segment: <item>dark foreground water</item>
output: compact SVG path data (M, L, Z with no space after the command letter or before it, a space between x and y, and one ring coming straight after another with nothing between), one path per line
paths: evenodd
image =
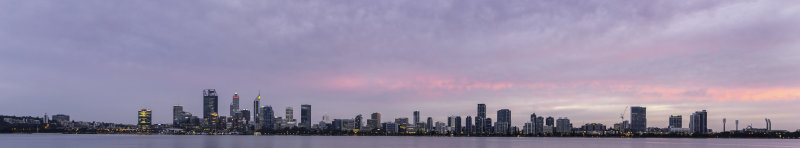
M0 134L0 148L412 148L416 147L433 148L536 148L540 147L549 148L589 148L593 147L602 148L751 148L755 147L776 148L800 148L800 140L794 139L689 139L683 138L679 139L657 138L544 138L522 137L396 137L380 136L376 137L360 136L223 136L167 135L71 135L49 134Z

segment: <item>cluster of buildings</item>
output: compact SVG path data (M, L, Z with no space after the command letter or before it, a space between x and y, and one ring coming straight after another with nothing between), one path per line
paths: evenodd
M286 107L283 115L278 115L272 106L261 104L261 94L254 98L252 110L240 108L240 98L238 93L233 94L228 115L219 114L219 97L215 89L204 89L203 94L203 111L200 117L186 111L182 105L173 105L173 124L152 124L153 111L148 109L137 110L137 125L129 125L95 122L71 121L69 115L59 114L41 117L26 117L0 116L0 132L7 132L76 131L88 129L97 133L151 133L174 134L303 134L338 135L358 134L369 135L440 135L463 136L559 136L582 135L636 135L657 134L704 135L715 134L708 127L708 112L704 110L690 114L688 127L683 127L683 115L669 115L669 127L647 127L647 108L642 106L630 106L630 120L624 120L625 112L620 115L621 121L609 127L601 123L588 123L578 126L573 125L570 118L565 117L539 116L533 112L520 129L512 124L511 109L500 109L496 111L496 118L488 117L486 104L477 104L476 115L456 116L448 116L445 121L434 121L432 117L423 118L419 110L412 112L412 118L402 117L387 121L383 121L379 112L372 113L366 118L359 113L352 118L338 119L331 119L326 115L317 123L311 123L311 105L305 104L300 105L300 120L295 119L293 107ZM723 130L717 133L789 133L784 130L773 130L770 118L766 120L766 128L754 128L751 124L740 130L738 120L735 120L735 130L727 130L727 119L723 119Z

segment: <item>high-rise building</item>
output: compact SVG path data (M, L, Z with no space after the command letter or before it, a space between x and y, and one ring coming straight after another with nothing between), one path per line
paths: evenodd
M669 127L667 128L682 128L682 115L671 115L669 118Z
M739 129L738 127L739 121L740 120L735 120L736 127L735 125L736 131L740 130Z
M689 126L691 131L692 132L696 134L706 134L708 133L707 122L707 111L705 110L701 110L703 111L698 111L694 113L690 116L690 122Z
M489 133L493 133L494 129L493 131L492 120L492 118L485 118L484 121L484 125L485 127L483 128L487 131L484 132Z
M631 123L631 128L632 132L645 132L647 127L646 111L646 107L637 106L633 106L629 109L631 109L630 113Z
M207 89L203 91L203 117L205 122L210 128L212 127L216 127L216 126L218 119L219 114L218 113L218 96L215 90L216 89Z
M261 96L260 95L260 91L258 95L254 100L253 105L253 113L252 111L253 116L253 120L256 126L255 125L257 131L259 129L262 127L261 121L263 118L263 117L260 112L261 112L260 105ZM270 119L272 118L270 115Z
M526 134L532 134L536 132L536 127L537 115L534 113L532 113L530 117L530 123L531 123L529 128L528 131L529 133Z
M413 114L413 122L414 120L413 124L420 123L420 113L417 109L417 111L414 111Z
M544 125L548 126L552 126L555 127L554 124L554 118L551 116L550 116L546 118L546 124Z
M461 134L462 132L462 128L461 117L459 116L455 116L454 118L454 122L455 134Z
M301 104L301 120L300 127L303 128L311 128L311 105L307 104L303 104L302 106Z
M466 127L464 132L462 132L468 135L472 134L473 133L473 129L472 118L471 116L467 116L465 120L466 123L465 127Z
M250 123L248 122L251 121L251 111L247 109L242 109L240 112L242 113L242 117L244 121L245 125L246 124Z
M381 123L381 114L377 112L371 114L371 118L369 119L367 119L367 126L371 129L378 129L382 128Z
M173 127L179 127L180 123L180 122L183 118L183 106L181 105L174 105L173 108Z
M534 128L535 132L533 133L538 134L539 134L543 133L544 129L544 118L542 116L538 116L535 121L534 124Z
M498 133L501 133L508 134L511 132L509 131L511 128L511 113L509 109L502 109L497 111L497 121L495 125L496 128L494 129L502 129L494 132Z
M275 116L273 108L270 106L263 106L259 108L261 108L259 120L261 120L261 124L259 126L262 128L260 129L269 130L274 130L276 125L275 122Z
M426 131L431 132L429 131L433 131L434 126L432 117L428 117L427 120L425 128L426 128Z
M138 118L137 127L140 129L150 129L152 118L152 111L148 109L142 109L138 111Z
M293 108L291 107L286 107L285 114L285 119L294 119L293 116Z
M361 114L358 114L354 119L354 129L361 129L362 125L362 122L363 118Z
M477 107L477 115L475 118L476 133L478 134L482 134L487 132L486 125L486 105L484 104L478 104Z
M235 117L236 113L238 113L240 109L239 106L239 97L238 92L235 92L233 97L232 99L232 103L230 105L230 115L231 117Z
M556 127L556 132L560 133L561 134L570 134L572 131L573 125L571 124L569 119L565 117L563 118L560 117L556 122L557 126Z
M771 119L769 119L765 118L766 124L766 128L767 132L768 132L772 131L771 124L772 126L771 121Z

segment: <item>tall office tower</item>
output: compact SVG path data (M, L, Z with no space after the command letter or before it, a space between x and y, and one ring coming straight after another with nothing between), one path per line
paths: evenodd
M286 107L285 114L285 119L294 119L293 116L293 108L291 107Z
M218 97L216 92L215 89L207 89L203 91L203 117L207 125L211 127L215 127L217 123L218 117Z
M739 123L739 120L735 120L736 127L736 131L740 130L739 129L738 127Z
M373 124L369 125L370 127L374 129L378 129L382 127L380 124L381 124L381 114L377 112L375 112L371 114L371 118L367 121L372 120L373 120Z
M472 118L471 116L467 116L465 120L466 124L465 126L466 126L464 133L469 135L470 134L474 133L473 132Z
M476 129L476 133L480 134L482 133L486 133L487 129L486 128L486 105L484 104L478 104L477 107L477 115L475 118L476 121L475 124L477 128Z
M259 120L261 120L261 124L257 125L261 127L261 129L267 130L271 130L275 129L275 116L273 108L270 106L263 106L259 108L261 108Z
M554 126L554 118L551 116L550 116L546 118L546 125L549 126Z
M182 118L183 114L183 106L181 105L174 105L173 108L173 122L172 126L175 127L179 127L181 119L184 119Z
M239 112L240 108L239 107L239 97L238 92L235 92L233 98L232 97L232 102L230 106L230 115L231 117L235 117L235 114Z
M489 133L493 133L492 120L492 118L485 118L484 121L484 123L483 123L485 127L483 128L487 131L484 132Z
M300 127L309 128L310 130L311 126L311 105L307 104L302 104L301 107L301 122Z
M448 120L447 125L449 127L454 127L454 123L455 117L453 116L448 116L448 118L447 122Z
M358 114L354 119L354 128L352 129L361 129L362 125L362 120L363 118L361 114Z
M723 118L723 131L721 132L725 132L726 130L726 118Z
M631 130L634 132L645 132L646 130L646 122L647 124L646 115L646 107L637 106L633 106L629 109L631 109L630 113L631 123Z
M455 116L454 120L454 124L455 132L456 134L460 134L462 133L462 129L461 118L460 116Z
M535 113L532 113L530 117L530 123L535 123L536 119L536 117L537 117Z
M682 115L671 115L669 118L669 127L667 128L682 128Z
M138 120L137 127L140 129L150 129L152 118L152 111L148 109L142 109L138 111Z
M573 128L572 124L571 124L569 119L565 117L563 118L560 117L556 122L557 122L556 131L559 133L563 134L567 134L572 132L572 128Z
M250 119L251 121L250 114L251 116L251 111L247 109L242 109L240 112L242 113L242 117L244 121L244 124L249 124Z
M501 128L495 128L498 129L502 129L502 131L495 131L499 133L504 133L506 134L510 133L511 125L511 113L509 109L502 109L497 111L497 124L494 125L497 127L499 126Z
M417 109L417 111L414 111L413 114L413 122L414 120L413 124L420 123L420 113Z
M432 117L428 117L427 120L426 125L426 129L428 132L433 131L434 126Z
M538 116L535 121L534 123L535 129L534 129L536 134L539 134L543 132L544 130L544 118L542 116Z
M261 96L260 95L260 91L258 95L254 100L253 105L253 110L252 115L253 113L253 120L256 126L256 129L260 129L261 125L261 120L263 117L260 112L261 112L260 105Z
M707 122L707 111L705 110L701 110L703 111L698 111L694 113L690 116L690 123L689 125L691 132L698 134L706 134L708 133Z

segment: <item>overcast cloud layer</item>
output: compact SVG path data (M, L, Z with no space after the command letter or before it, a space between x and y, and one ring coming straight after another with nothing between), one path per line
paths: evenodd
M142 108L152 108L155 123L171 123L171 105L181 104L194 115L202 115L202 89L215 88L220 92L220 113L226 116L234 90L242 96L242 108L252 109L252 100L260 90L264 98L261 104L272 105L280 116L287 105L299 109L300 104L311 104L314 124L326 114L334 118L352 118L358 114L383 113L383 121L412 116L413 110L420 110L423 117L431 116L437 121L445 121L448 115L475 116L477 103L486 103L491 117L501 108L510 108L515 127L528 121L531 112L541 116L569 117L576 126L594 121L610 125L619 121L619 115L627 105L648 107L648 127L665 127L670 114L684 115L684 124L688 126L688 116L695 111L707 109L709 113L709 128L720 131L722 117L759 127L764 127L764 118L772 119L775 129L800 129L797 108L800 103L800 3L792 0L746 1L615 1L611 0L491 1L440 0L410 1L345 1L267 0L181 1L159 0L119 1L97 0L62 1L0 0L0 114L37 116L57 113L70 114L73 120L135 123L135 111Z

